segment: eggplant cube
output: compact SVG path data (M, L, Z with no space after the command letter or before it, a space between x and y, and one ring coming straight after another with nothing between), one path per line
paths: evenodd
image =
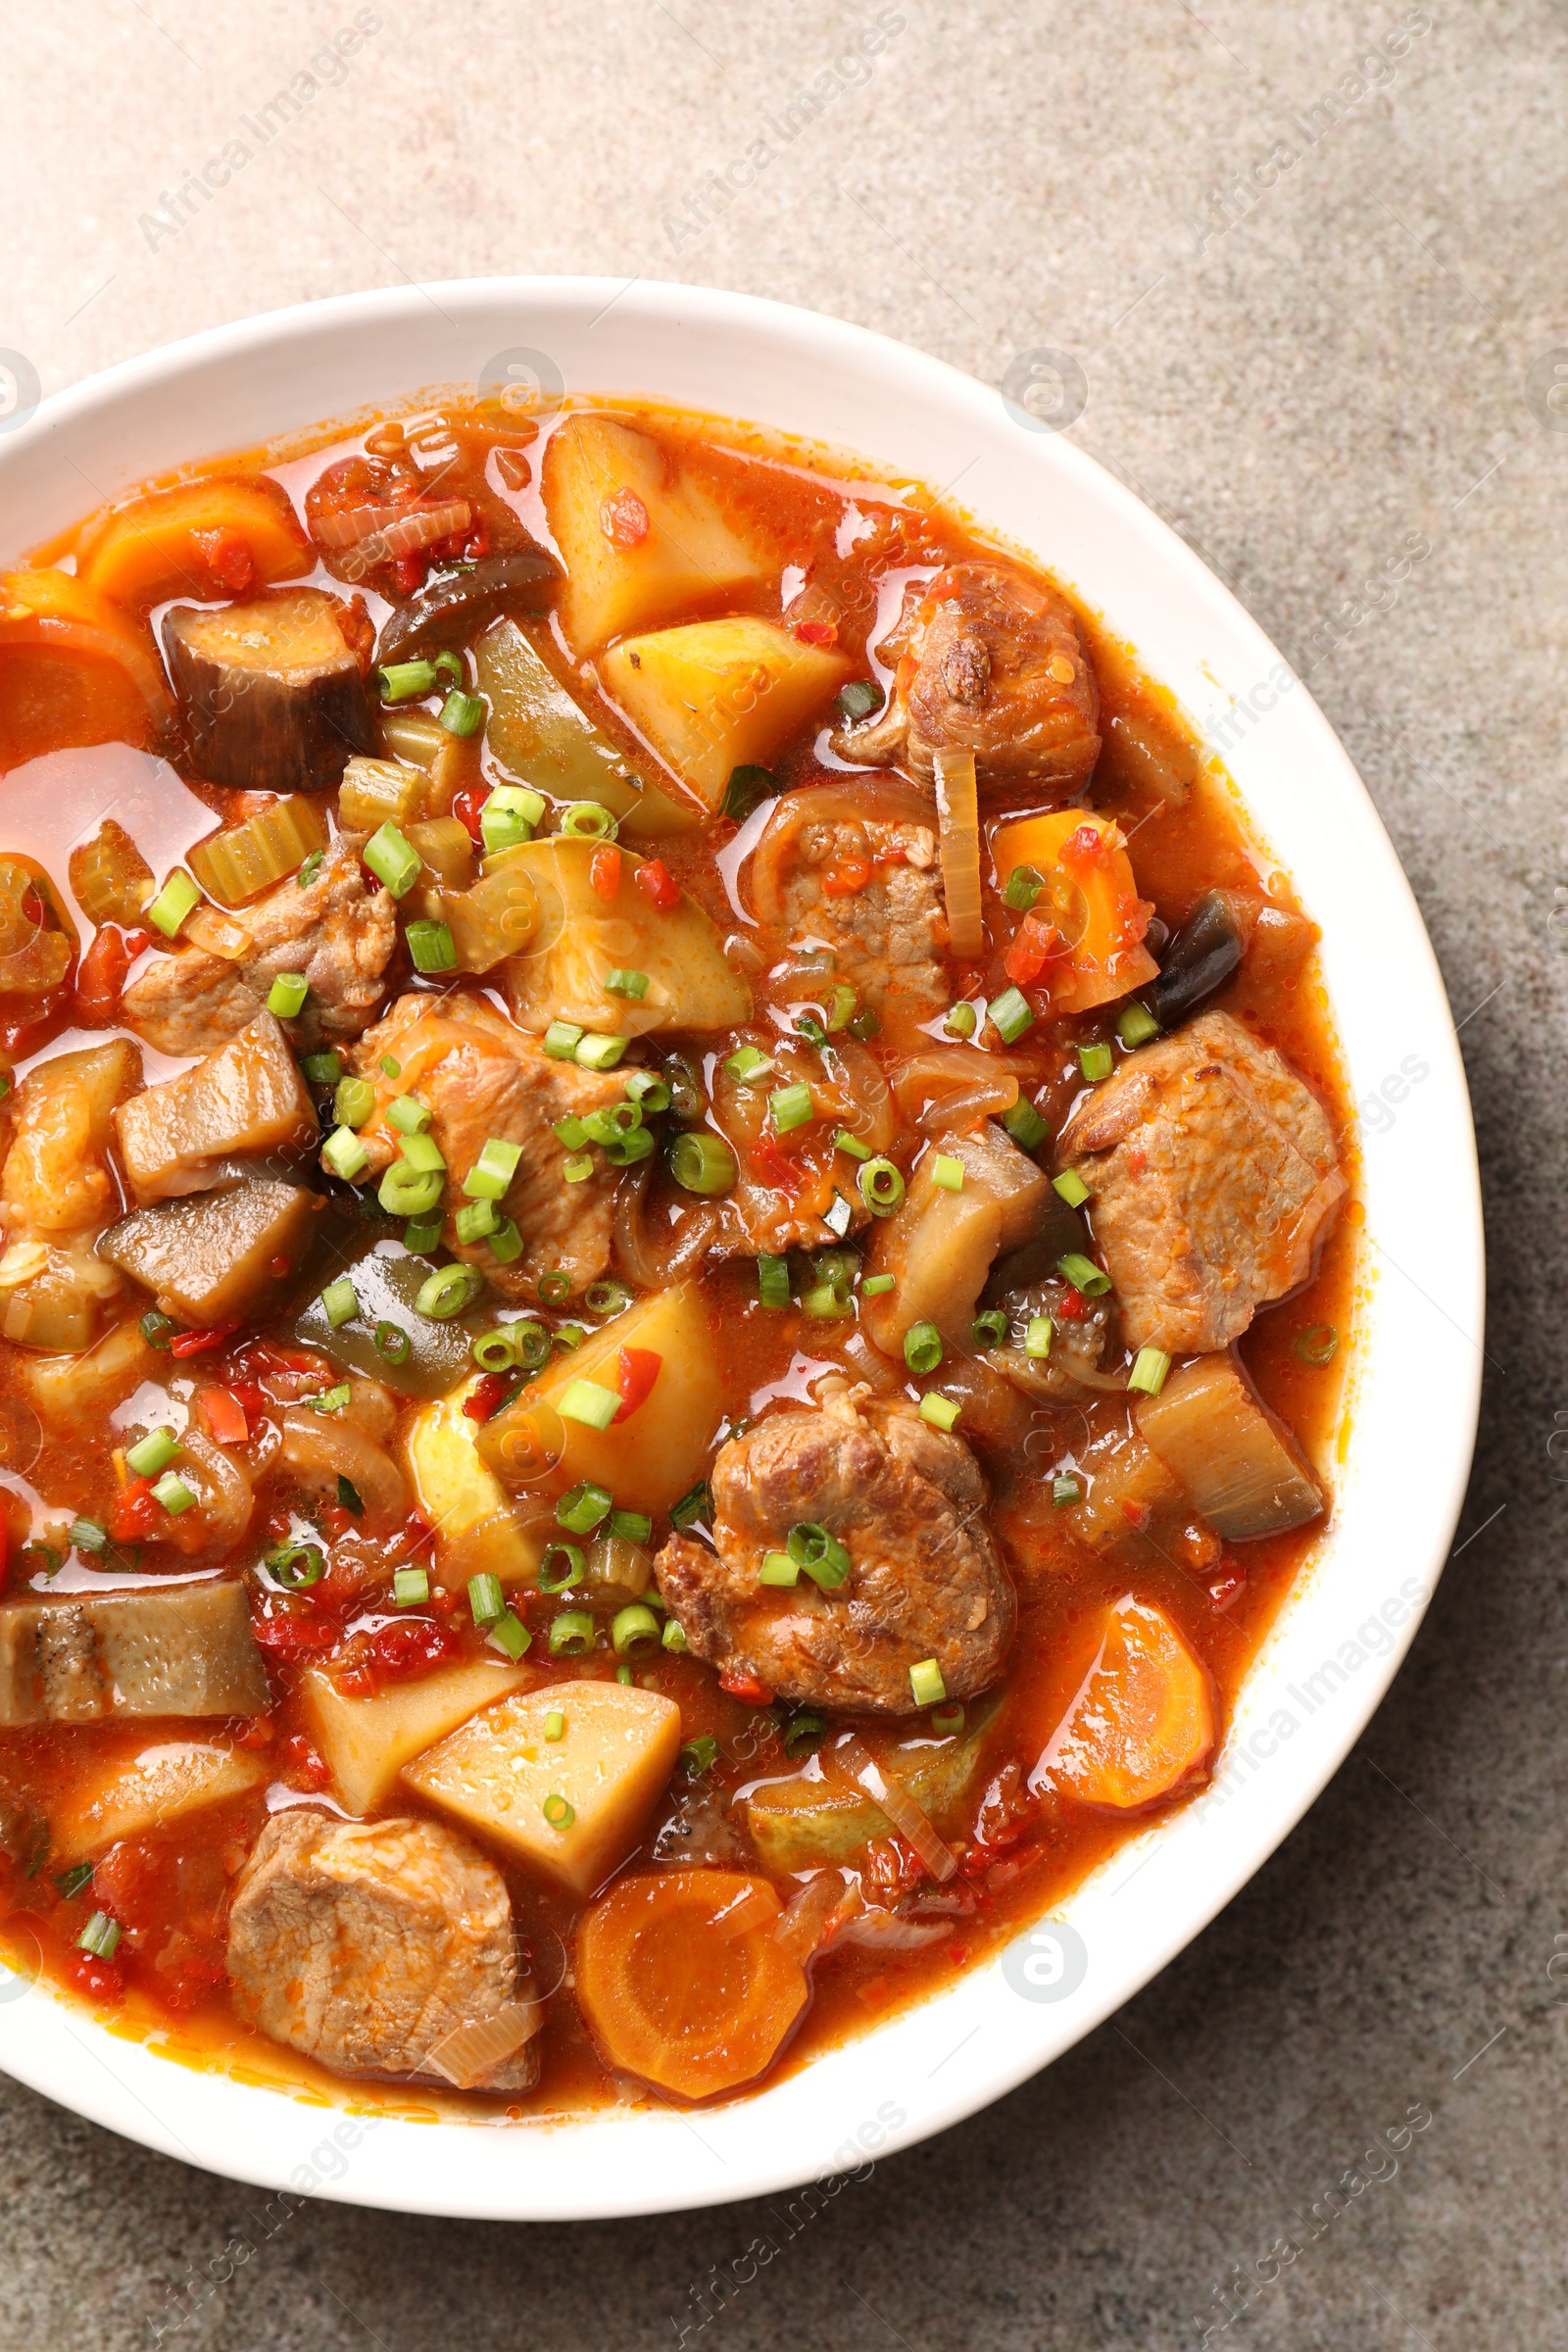
M322 1202L311 1190L259 1176L220 1190L166 1201L134 1211L102 1237L98 1253L154 1294L159 1311L202 1328L251 1319L265 1310L307 1256ZM286 1272L280 1277L275 1266L285 1260Z
M197 771L220 785L282 793L336 785L350 755L376 750L373 707L359 661L343 636L336 601L318 589L298 588L220 608L176 606L164 617L163 640L169 667L187 724Z

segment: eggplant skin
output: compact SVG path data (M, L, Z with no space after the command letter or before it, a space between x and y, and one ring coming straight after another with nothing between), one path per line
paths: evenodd
M422 657L467 642L478 631L514 607L535 614L546 612L562 576L559 564L543 549L535 548L482 558L461 571L436 576L416 599L394 612L382 628L374 657L379 666Z
M340 633L335 601L318 589L293 589L222 608L179 606L165 615L162 634L166 660L185 719L195 769L207 781L238 789L278 792L324 789L338 783L349 757L377 750L373 705L358 659Z

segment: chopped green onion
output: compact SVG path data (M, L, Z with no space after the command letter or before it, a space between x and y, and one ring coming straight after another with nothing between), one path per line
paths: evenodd
M334 1050L306 1054L301 1061L302 1072L308 1083L318 1086L335 1086L344 1073L341 1055Z
M428 1107L412 1095L395 1097L388 1104L385 1115L388 1123L404 1137L428 1131L432 1115Z
M621 1167L633 1164L652 1155L656 1148L656 1140L648 1129L638 1129L615 1138L604 1147L606 1160L611 1166Z
M412 1253L427 1254L440 1245L444 1229L444 1218L439 1213L434 1215L422 1214L411 1219L404 1231L404 1248Z
M804 1711L793 1717L785 1733L783 1744L786 1759L796 1761L818 1746L827 1730L826 1719L820 1715Z
M543 816L546 805L542 795L525 787L499 785L493 788L480 811L481 842L486 854L497 855L527 842Z
M94 1873L94 1864L88 1861L79 1864L57 1876L54 1883L63 1899L72 1900L90 1884Z
M1030 1318L1025 1337L1025 1352L1032 1358L1043 1359L1049 1356L1054 1334L1054 1325L1050 1315L1039 1315Z
M862 1202L877 1216L891 1215L904 1200L906 1188L903 1174L890 1159L883 1157L869 1159L859 1170L856 1181Z
M383 1075L395 1080L401 1075L401 1064L393 1055L385 1054L380 1058L379 1067Z
M418 1606L428 1602L430 1595L428 1571L422 1567L413 1566L396 1569L393 1576L392 1594L394 1605L401 1608Z
M671 1506L669 1515L674 1528L681 1532L698 1522L710 1522L713 1510L712 1496L707 1481L699 1481Z
M615 1066L622 1058L629 1040L624 1036L590 1033L579 1039L574 1051L574 1058L579 1066L598 1071L606 1071Z
M489 1199L466 1202L458 1208L455 1217L455 1231L458 1242L465 1247L471 1247L493 1235L500 1225L500 1218L494 1201Z
M567 1113L554 1124L553 1131L558 1139L568 1152L580 1152L589 1139L586 1123L574 1114Z
M612 1496L609 1491L592 1481L582 1481L558 1500L555 1514L558 1524L574 1534L589 1534L612 1509Z
M785 1256L760 1253L757 1261L760 1302L765 1309L787 1308L790 1302L790 1284L788 1262Z
M1325 1324L1310 1328L1298 1335L1293 1344L1293 1348L1298 1359L1316 1368L1322 1368L1332 1360L1339 1348L1339 1333L1333 1325Z
M318 1413L338 1412L347 1408L352 1401L352 1387L348 1382L344 1382L301 1399Z
M1126 1006L1117 1020L1117 1033L1123 1046L1129 1050L1134 1050L1159 1033L1159 1021L1144 1004L1135 1002Z
M408 1359L412 1349L412 1340L408 1333L390 1321L381 1320L374 1327L373 1342L377 1352L388 1362L400 1364Z
M297 972L280 972L273 979L267 1000L267 1009L279 1018L293 1018L302 1010L309 993L309 984L305 975Z
M655 1116L668 1109L671 1102L670 1088L663 1078L647 1069L633 1069L626 1074L624 1089L627 1099L637 1103L645 1116Z
M358 1298L352 1280L347 1277L341 1277L326 1286L320 1294L320 1303L325 1313L329 1327L335 1329L355 1318L360 1310Z
M1089 1189L1077 1171L1069 1168L1053 1179L1053 1188L1069 1206L1080 1207L1090 1197Z
M434 691L437 673L434 664L426 659L382 666L376 673L378 691L381 701L394 704L425 697Z
M1015 911L1026 912L1036 904L1045 887L1044 877L1030 864L1018 864L1011 869L1002 895L1004 903Z
M924 1374L936 1370L943 1360L944 1348L941 1334L934 1322L923 1320L915 1323L905 1334L903 1348L906 1363L912 1372Z
M1140 1349L1128 1378L1128 1390L1157 1397L1169 1373L1171 1360L1169 1354L1152 1346L1146 1346Z
M1035 1025L1036 1015L1017 987L1011 986L990 1004L989 1017L1006 1044L1013 1044Z
M513 1663L516 1663L531 1645L532 1636L512 1610L508 1609L487 1631L487 1642L501 1650Z
M838 981L834 985L824 1008L826 1030L831 1034L836 1034L846 1029L856 1011L858 1000L857 991L848 982Z
M472 1358L482 1371L497 1373L514 1368L515 1358L512 1334L504 1328L498 1328L473 1339L469 1349Z
M552 1793L545 1798L542 1807L543 1816L551 1827L563 1831L572 1826L576 1818L574 1809L565 1797L558 1793Z
M497 1200L503 1198L514 1176L521 1156L521 1144L492 1135L485 1143L479 1154L463 1181L463 1191L471 1199Z
M540 1298L547 1304L563 1303L569 1296L571 1287L569 1275L563 1269L558 1267L538 1276L537 1286Z
M851 1554L840 1539L819 1523L796 1523L790 1531L785 1544L789 1558L808 1573L822 1590L835 1591L846 1582L852 1570Z
M591 1650L594 1641L594 1620L588 1611L566 1611L557 1615L549 1628L549 1646L552 1656L581 1656Z
M1032 1153L1045 1139L1050 1131L1048 1123L1035 1106L1020 1095L1020 1099L1002 1115L1001 1124L1020 1150Z
M792 1559L787 1552L768 1551L759 1572L759 1583L771 1587L793 1587L798 1584L801 1572L800 1564Z
M501 1263L511 1263L520 1255L523 1248L522 1238L514 1220L509 1217L502 1220L496 1231L488 1240L491 1254Z
M921 1419L945 1432L950 1432L959 1417L961 1409L960 1404L935 1391L923 1395L918 1410Z
M357 1130L368 1120L375 1108L375 1090L369 1082L360 1077L346 1076L339 1081L334 1094L333 1114L338 1125Z
M966 1002L960 1002L951 1007L944 1020L944 1030L950 1036L960 1039L971 1039L974 1035L979 1022L975 1007Z
M582 1141L603 1146L618 1142L642 1127L642 1113L635 1102L623 1100L602 1109L591 1112L586 1119L578 1122L582 1130Z
M438 723L451 734L461 739L470 738L478 733L484 722L487 708L481 698L456 687L447 697L438 715Z
M369 1153L353 1129L339 1126L328 1138L321 1152L321 1161L328 1170L346 1182L353 1182L369 1167Z
M842 1128L836 1132L834 1139L835 1148L858 1161L868 1162L873 1155L869 1148L850 1131Z
M1082 1491L1077 1480L1071 1476L1063 1474L1054 1478L1052 1485L1053 1507L1059 1508L1068 1506L1081 1499Z
M615 1509L611 1512L607 1526L607 1535L638 1545L647 1545L651 1539L653 1522L649 1514L623 1509Z
M416 1298L416 1309L420 1315L433 1320L449 1320L460 1313L476 1298L483 1288L483 1279L475 1269L464 1264L452 1263L437 1270L423 1282Z
M599 841L615 839L619 825L611 810L602 804L589 800L570 804L563 813L560 823L560 833L566 838Z
M536 1372L549 1360L551 1349L550 1335L543 1325L531 1320L523 1320L509 1327L515 1360L519 1368L528 1373Z
M971 1331L974 1344L981 1349L996 1348L1004 1344L1008 1333L1008 1319L1002 1309L989 1309L979 1314L972 1320Z
M566 1183L573 1184L587 1181L594 1174L594 1163L591 1153L583 1152L568 1154L563 1162L563 1178Z
M673 1138L668 1151L668 1167L673 1180L685 1190L708 1198L727 1194L737 1182L738 1164L733 1151L724 1139L710 1132L692 1130L679 1133Z
M884 1295L895 1288L895 1278L888 1274L881 1273L863 1278L859 1286L862 1295L869 1297Z
M1097 1083L1110 1076L1112 1067L1111 1048L1106 1044L1100 1043L1078 1048L1078 1055L1084 1080Z
M727 1074L742 1086L750 1087L756 1084L763 1077L773 1074L777 1065L772 1058L753 1046L748 1045L739 1049L725 1059L723 1066Z
M813 1285L803 1292L800 1303L806 1315L818 1319L850 1319L856 1314L855 1304L846 1283L828 1281Z
M419 1173L438 1173L444 1176L447 1171L447 1163L439 1146L431 1135L422 1131L402 1136L400 1147L402 1157L406 1165Z
M606 993L621 999L641 1000L647 997L650 984L649 975L637 969L615 967L606 974L602 985Z
M938 1704L946 1699L948 1693L938 1661L932 1658L915 1663L909 1668L909 1678L911 1691L917 1705L923 1707Z
M778 797L781 787L778 779L765 767L751 762L732 768L718 813L737 823L742 823L763 800Z
M850 723L858 723L882 707L885 697L883 688L874 680L853 680L840 689L835 698L835 704L844 719Z
M162 890L145 909L145 918L168 937L174 938L190 913L201 902L202 894L190 874L176 868L168 877Z
M507 1605L504 1591L497 1576L489 1571L470 1576L466 1588L473 1624L481 1627L488 1626L501 1616Z
M371 834L361 854L364 862L395 899L403 897L414 884L422 868L420 859L404 834L391 821L386 821Z
M571 1382L560 1399L558 1409L562 1417L602 1432L611 1427L621 1407L622 1399L618 1393L587 1379L578 1379Z
M588 1311L596 1315L607 1317L617 1315L634 1304L634 1294L628 1285L616 1278L607 1276L590 1285L584 1294L583 1302Z
M290 1592L308 1589L319 1581L325 1570L325 1558L319 1546L306 1544L284 1544L267 1553L265 1563L272 1579L283 1589Z
M122 1935L122 1928L102 1910L95 1910L76 1938L77 1947L96 1957L107 1961L113 1957Z
M99 1523L86 1518L75 1518L66 1530L68 1544L78 1549L90 1552L99 1552L106 1548L109 1541L107 1529Z
M617 1611L612 1618L611 1632L612 1648L617 1656L624 1656L639 1646L646 1644L657 1645L661 1641L662 1629L652 1610L642 1603L633 1603Z
M576 1047L585 1034L580 1025L555 1019L548 1027L543 1040L543 1051L552 1057L566 1060L573 1059Z
M422 1172L412 1168L406 1159L395 1159L384 1170L377 1189L377 1200L388 1215L396 1217L418 1217L435 1209L445 1190L445 1176L437 1171ZM441 1226L437 1219L434 1236L439 1237Z
M564 1739L565 1728L565 1716L562 1710L557 1709L547 1712L543 1734L547 1741L558 1742Z
M537 1574L539 1590L550 1596L576 1586L583 1581L586 1565L585 1555L579 1547L572 1544L558 1541L545 1547ZM555 1564L559 1560L564 1564L558 1569Z
M408 923L405 934L411 957L416 971L428 975L457 969L457 954L453 932L446 922L420 919Z
M671 1617L665 1623L662 1636L662 1646L673 1653L685 1653L689 1646L683 1628L677 1619Z
M1111 1288L1110 1277L1081 1252L1068 1252L1057 1259L1057 1270L1066 1282L1087 1297L1102 1296Z
M152 1478L167 1467L180 1449L179 1442L172 1428L159 1426L146 1437L127 1449L125 1455L126 1466L134 1476Z
M803 1036L819 1052L826 1050L828 1043L827 1033L819 1021L812 1014L803 1013L797 1017L794 1025L797 1032Z
M769 1105L776 1131L781 1134L787 1133L811 1121L815 1114L810 1089L805 1082L799 1081L769 1094Z
M450 685L462 686L466 675L462 655L448 648L434 656L433 664L438 677Z
M155 1483L152 1490L153 1495L171 1515L176 1516L195 1505L197 1496L175 1472L171 1470Z
M936 1186L947 1191L956 1193L961 1191L964 1178L963 1162L954 1156L940 1153L935 1155L932 1165L932 1179Z
M700 1735L680 1747L677 1760L689 1777L698 1777L711 1769L716 1762L720 1751L717 1739L711 1735Z
M300 890L308 890L315 884L324 862L325 850L317 850L309 855L302 863L295 877L296 885Z
M961 1702L952 1702L933 1709L930 1719L932 1731L942 1737L956 1737L963 1731L966 1719L966 1710Z

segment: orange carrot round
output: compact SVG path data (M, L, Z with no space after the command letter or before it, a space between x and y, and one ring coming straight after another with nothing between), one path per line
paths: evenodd
M1148 1805L1174 1792L1204 1761L1214 1746L1216 1723L1212 1685L1206 1671L1162 1609L1128 1594L1106 1612L1100 1651L1044 1754L1037 1777L1048 1778L1083 1801L1126 1810Z

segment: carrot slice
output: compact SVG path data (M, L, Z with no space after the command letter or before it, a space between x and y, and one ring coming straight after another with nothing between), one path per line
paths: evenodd
M0 772L55 748L114 741L146 748L156 727L172 714L172 704L147 631L88 584L56 568L0 576Z
M609 2064L693 2101L732 2090L761 2075L783 2043L807 2003L808 1986L803 1971L770 1932L779 1912L778 1897L766 1881L739 1873L700 1869L623 1878L584 1918L577 1935L576 1991L584 2016Z
M284 494L268 484L211 478L137 498L97 523L78 551L78 577L115 602L143 611L170 598L222 599L250 593L254 588L302 575L312 567L313 555Z
M1004 891L1015 867L1032 866L1046 885L1018 937L1037 937L1049 925L1058 936L1048 969L1053 1018L1117 999L1156 977L1158 967L1142 943L1153 907L1140 900L1131 862L1108 818L1080 808L1066 808L1007 824L998 829L990 844L998 891Z
M1034 1782L1049 1778L1085 1802L1127 1810L1149 1805L1173 1792L1211 1753L1217 1730L1210 1677L1162 1609L1128 1594L1106 1613L1099 1654L1043 1754Z

